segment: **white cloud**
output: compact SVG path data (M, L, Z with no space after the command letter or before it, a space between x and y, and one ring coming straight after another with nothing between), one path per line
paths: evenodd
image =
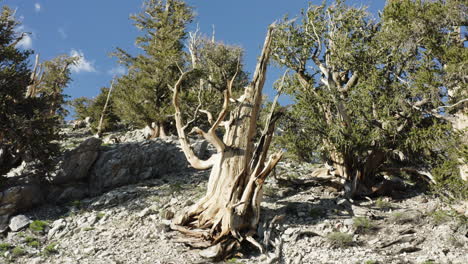
M17 47L25 49L31 49L32 47L32 39L29 35L25 35L17 44Z
M34 8L35 6L35 11L38 12L42 11L41 10L41 5L39 3L35 3Z
M66 33L64 28L60 27L59 29L58 27L58 32L62 38L63 39L67 39L68 36L67 33Z
M97 71L94 66L94 61L88 61L85 57L83 52L78 50L72 49L70 53L70 56L75 57L79 57L79 58L76 64L71 66L71 71L75 73L88 72L97 72Z
M127 73L127 72L126 68L120 65L117 66L111 69L107 72L110 75L114 75L112 76L119 75L123 75Z
M16 29L16 31L20 34L24 34L23 38L16 44L16 47L26 49L31 49L33 45L33 41L31 35L28 33L23 33L25 30L24 26L21 26Z

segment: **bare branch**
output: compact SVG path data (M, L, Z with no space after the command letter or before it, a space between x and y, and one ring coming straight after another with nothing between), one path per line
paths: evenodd
M191 147L183 125L182 124L182 116L178 99L179 90L183 80L190 71L186 71L188 72L183 72L176 83L173 88L173 105L175 109L175 115L174 115L176 123L176 127L179 138L179 140L182 149L190 165L196 169L208 169L212 167L215 162L216 157L214 154L209 160L202 160L197 157Z
M203 109L201 109L198 111L207 115L208 121L210 125L213 125L213 114L212 116L211 112L208 111Z
M251 170L255 170L262 169L264 163L267 155L272 138L274 130L275 124L279 117L277 112L275 116L275 110L279 96L281 95L285 80L289 70L286 70L282 77L280 85L278 89L278 92L273 101L270 110L270 112L265 123L265 126L259 141L253 155L250 166Z
M440 106L437 108L432 111L435 111L439 109L447 108L451 108L463 103L467 101L468 101L468 98L465 98L454 104L446 106Z
M356 83L358 79L358 73L356 72L354 72L352 76L348 81L345 86L341 89L340 88L340 92L348 92L350 88L352 88Z
M192 124L196 119L198 115L198 113L200 110L202 104L201 99L201 89L199 89L198 96L198 101L199 103L196 108L194 112L193 119L188 122L187 123L183 128L184 130Z
M31 73L30 80L30 85L28 85L26 95L27 99L29 97L34 97L38 92L38 88L39 86L42 82L44 76L43 73L43 69L42 64L39 63L39 54L37 54L35 60L35 62L33 70Z
M220 124L224 119L226 115L228 112L229 103L232 93L232 87L236 77L237 77L239 71L240 65L240 58L239 56L235 73L229 82L227 88L224 93L224 101L222 109L217 119L212 126L209 131L209 133L214 133L214 131L218 128Z

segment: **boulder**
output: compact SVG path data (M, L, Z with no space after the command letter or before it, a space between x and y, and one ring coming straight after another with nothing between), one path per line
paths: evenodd
M96 195L119 186L136 183L140 181L159 177L164 174L182 171L188 168L188 164L184 155L178 145L158 139L140 142L126 143L122 143L107 151L103 151L91 169L88 182L91 195Z
M209 146L208 142L205 140L198 140L193 143L192 145L195 155L201 159L205 159L209 158L208 146Z
M7 231L8 227L9 229L8 215L4 215L0 216L0 234L1 234Z
M59 198L55 197L55 201L61 203L63 203L69 201L80 200L88 196L89 193L87 184L80 183L76 184L77 185L67 187L62 191L58 197Z
M12 230L10 231L16 232L28 226L31 222L31 221L27 216L23 215L19 215L12 217L10 221L9 228Z
M137 130L134 130L126 132L120 139L119 141L122 142L138 142L145 141L147 137L148 131L147 133L147 129L141 129Z
M29 176L27 177L17 177L9 178L8 180L0 190L0 216L8 216L16 213L23 210L29 209L37 205L41 204L44 200L43 194L41 190L41 185L37 177Z
M92 137L87 139L83 142L76 148L72 150L65 153L63 158L61 162L59 163L57 172L52 178L51 182L54 184L63 184L70 183L82 180L88 176L89 170L96 160L99 155L99 150L102 143L102 140Z

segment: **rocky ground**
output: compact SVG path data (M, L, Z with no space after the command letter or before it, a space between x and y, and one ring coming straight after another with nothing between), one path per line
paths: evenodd
M438 199L411 189L404 197L356 201L344 199L337 190L312 177L315 166L282 161L276 171L276 177L271 177L265 187L265 200L263 204L263 224L258 228L261 235L273 218L281 215L272 236L283 243L279 263L468 263L468 224L466 218ZM15 225L7 235L0 239L0 263L179 263L208 263L198 255L198 251L178 242L179 234L169 229L170 219L183 208L191 204L203 195L209 172L199 172L188 169L183 172L170 174L136 184L118 188L96 197L73 201L63 205L46 205L28 212L12 221ZM241 256L226 260L227 263L271 263L272 247L270 254L261 254L254 248L247 247Z

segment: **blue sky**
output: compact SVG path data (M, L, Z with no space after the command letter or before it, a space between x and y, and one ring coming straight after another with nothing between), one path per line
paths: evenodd
M77 1L65 0L0 0L0 5L7 5L17 10L16 15L22 22L22 26L19 30L31 33L30 37L25 39L21 45L25 48L30 48L41 55L41 60L48 60L61 54L79 55L84 57L78 66L73 69L72 82L65 92L73 98L82 96L93 97L98 94L100 87L108 86L113 75L122 73L124 69L118 66L115 59L108 56L117 46L135 55L139 50L134 46L135 38L139 33L132 24L129 15L141 11L142 0L81 0ZM264 39L267 25L289 13L291 17L299 13L300 9L307 6L308 1L293 0L187 0L188 4L194 7L197 16L191 29L195 29L197 22L201 31L210 35L214 24L217 39L225 43L238 45L245 49L245 60L246 70L252 73ZM348 4L360 6L364 5L369 6L369 12L375 13L383 8L385 0L350 0ZM281 73L279 69L270 69L265 89L270 98L275 95L271 86ZM318 5L322 0L312 0ZM282 103L287 103L289 99L285 98Z

